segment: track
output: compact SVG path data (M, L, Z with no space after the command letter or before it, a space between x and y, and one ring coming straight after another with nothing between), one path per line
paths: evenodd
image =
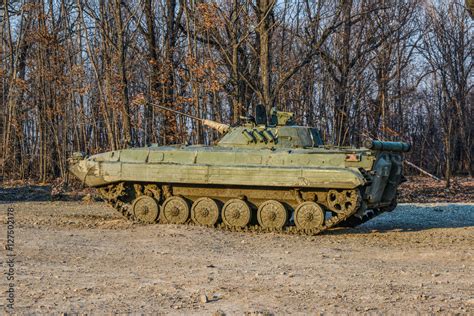
M322 225L315 227L308 228L302 223L294 225L288 225L288 219L283 227L263 227L259 224L255 224L255 220L242 227L229 225L226 221L218 221L214 224L205 226L211 226L223 230L229 231L244 232L248 231L262 233L273 232L277 232L285 234L292 234L313 236L335 227L352 219L359 208L361 203L361 196L358 190L349 190L343 195L347 194L347 201L339 201L341 205L345 202L350 202L352 206L349 208L342 208L339 212L335 213L329 218L324 218ZM100 188L99 191L103 199L123 216L129 220L135 222L151 222L142 220L135 215L133 210L134 202L142 196L148 196L153 198L158 201L165 199L164 203L174 196L177 200L181 198L172 195L172 189L166 186L160 188L156 185L145 185L143 189L138 190L136 185L126 184L122 182L104 188ZM161 209L157 222L159 224L168 224L169 222L164 217ZM196 225L189 215L186 219L178 223L188 225ZM307 203L314 203L311 201L300 201L300 205ZM221 208L219 218L222 218L223 212ZM324 210L323 215L327 209L320 207ZM297 211L294 211L295 216Z
M338 224L339 227L348 227L353 228L363 224L372 219L386 212L390 212L394 210L396 208L397 204L396 199L390 206L382 208L378 208L372 209L365 211L362 217L360 217L356 214L353 215Z

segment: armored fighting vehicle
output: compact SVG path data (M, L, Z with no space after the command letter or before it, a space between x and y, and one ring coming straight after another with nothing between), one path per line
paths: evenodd
M279 231L289 233L316 234L335 226L355 226L382 212L393 210L396 206L397 187L405 179L402 173L402 153L409 151L411 145L401 142L387 142L368 140L363 148L325 146L316 128L295 125L292 113L273 110L269 120L248 118L238 126L231 126L208 120L201 120L204 125L218 130L224 136L213 146L195 145L153 146L112 151L87 157L79 152L69 160L69 170L86 185L98 188L102 198L128 219L144 223L196 224L234 230Z

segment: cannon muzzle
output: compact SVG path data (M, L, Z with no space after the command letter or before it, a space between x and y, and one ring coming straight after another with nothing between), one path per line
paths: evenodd
M403 142L389 142L374 140L368 140L364 142L364 146L367 148L374 150L383 151L402 152L406 152L410 151L411 147L411 145L407 143Z

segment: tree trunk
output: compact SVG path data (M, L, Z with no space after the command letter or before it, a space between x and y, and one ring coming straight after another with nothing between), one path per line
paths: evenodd
M257 0L258 18L258 27L257 29L259 41L259 64L260 68L261 94L261 101L269 115L272 106L271 83L271 77L272 73L271 66L271 20L273 16L273 7L275 2L272 0Z
M174 60L173 56L176 43L176 0L166 0L166 28L165 39L164 62L163 81L164 83L162 91L162 103L168 107L175 107L174 74ZM164 125L163 129L164 135L164 144L172 144L177 142L177 120L173 114L166 112L164 115Z
M340 75L339 79L336 81L335 102L335 134L336 136L335 141L336 145L348 145L348 140L346 137L346 133L348 126L348 106L347 93L350 69L350 59L351 35L352 23L351 18L352 0L341 0L342 9L343 29L340 39L341 58Z
M122 0L115 0L115 14L117 38L118 67L119 73L120 87L120 91L122 107L122 126L124 137L122 147L126 148L131 146L131 126L128 89L128 83L126 69L126 49L124 41L124 29L122 15Z
M160 71L158 53L158 49L156 41L155 16L153 13L152 4L152 0L145 0L143 9L145 16L147 32L145 35L147 40L148 46L149 63L151 68L150 83L150 97L152 101L158 98L160 90ZM145 123L146 121L145 132L146 136L145 141L148 144L156 141L154 126L154 107L149 101L145 109Z

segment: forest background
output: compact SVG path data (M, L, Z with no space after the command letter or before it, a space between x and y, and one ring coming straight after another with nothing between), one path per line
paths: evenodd
M252 115L257 104L295 112L297 123L319 127L326 144L359 146L364 139L401 140L413 144L407 160L449 182L453 175L474 175L474 132L473 51L474 23L464 1L432 0L377 1L369 0L129 0L34 0L0 0L0 101L0 165L2 179L31 179L43 182L67 178L67 159L75 150L91 154L128 147L152 144L199 143L212 144L219 136L216 132L202 127L198 122L163 112L152 104L164 105L196 116L237 125L241 116ZM407 166L407 173L418 171Z

